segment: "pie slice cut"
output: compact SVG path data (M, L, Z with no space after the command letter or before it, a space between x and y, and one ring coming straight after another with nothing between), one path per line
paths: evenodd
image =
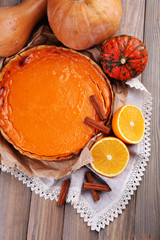
M67 159L80 152L94 135L97 133L95 129L84 124L84 118L87 116L97 121L101 121L100 120L90 100L90 95L96 95L101 106L106 114L106 123L111 116L113 99L111 87L109 81L98 65L94 63L91 59L75 51L63 48L59 48L54 46L38 46L22 53L14 58L5 66L0 74L0 128L3 135L13 146L23 154L32 158L49 161Z

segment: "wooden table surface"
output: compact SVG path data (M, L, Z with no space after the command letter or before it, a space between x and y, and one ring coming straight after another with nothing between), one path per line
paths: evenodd
M150 160L147 166L145 174L141 183L131 200L129 204L120 216L116 219L108 226L99 233L91 230L83 221L70 204L58 208L55 201L46 200L41 198L24 185L13 176L4 172L0 172L0 240L45 240L49 239L64 240L102 240L111 239L115 240L120 239L133 240L156 240L160 239L160 151L160 144L159 140L160 134L160 0L122 0L123 8L123 16L118 33L132 35L141 39L146 43L149 55L148 64L141 78L142 82L151 93L153 97L153 108L151 126L151 153ZM21 0L0 0L0 6L10 6L18 4Z

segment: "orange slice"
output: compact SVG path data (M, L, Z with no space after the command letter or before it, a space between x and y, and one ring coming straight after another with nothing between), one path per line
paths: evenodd
M112 121L112 127L113 131L116 136L117 137L126 143L132 144L136 144L140 142L142 139L143 138L145 125L144 118L140 109L137 107L133 105L126 104L119 109L117 111L114 115Z
M91 167L98 173L105 176L109 177L113 177L119 175L126 167L129 161L130 155L128 149L124 143L120 140L118 138L112 137L106 137L99 140L94 144L90 150L92 156L94 160L91 164Z

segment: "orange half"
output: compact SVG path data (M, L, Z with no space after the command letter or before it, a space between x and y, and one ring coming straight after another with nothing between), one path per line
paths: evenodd
M142 139L144 134L145 124L144 118L140 109L134 105L127 104L118 109L117 111L114 115L112 121L112 128L115 135L119 138L126 143L132 144L136 144L140 142Z
M107 177L113 177L118 175L123 172L129 162L130 156L128 149L124 143L120 140L117 138L111 137L107 137L99 140L94 144L90 150L92 156L94 160L91 164L91 167L98 173Z

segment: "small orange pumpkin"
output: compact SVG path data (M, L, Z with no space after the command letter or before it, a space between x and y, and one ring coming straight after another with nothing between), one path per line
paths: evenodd
M148 53L145 44L139 39L132 36L124 35L120 35L111 38L104 42L101 49L101 62L103 69L106 74L112 78L124 81L129 80L132 78L136 77L143 72L146 66L148 59Z
M60 0L48 0L48 11L47 9L49 23L51 28L56 36L65 46L78 50L86 49L94 45L102 42L108 38L114 35L117 30L118 29L122 14L122 9L121 0Z

